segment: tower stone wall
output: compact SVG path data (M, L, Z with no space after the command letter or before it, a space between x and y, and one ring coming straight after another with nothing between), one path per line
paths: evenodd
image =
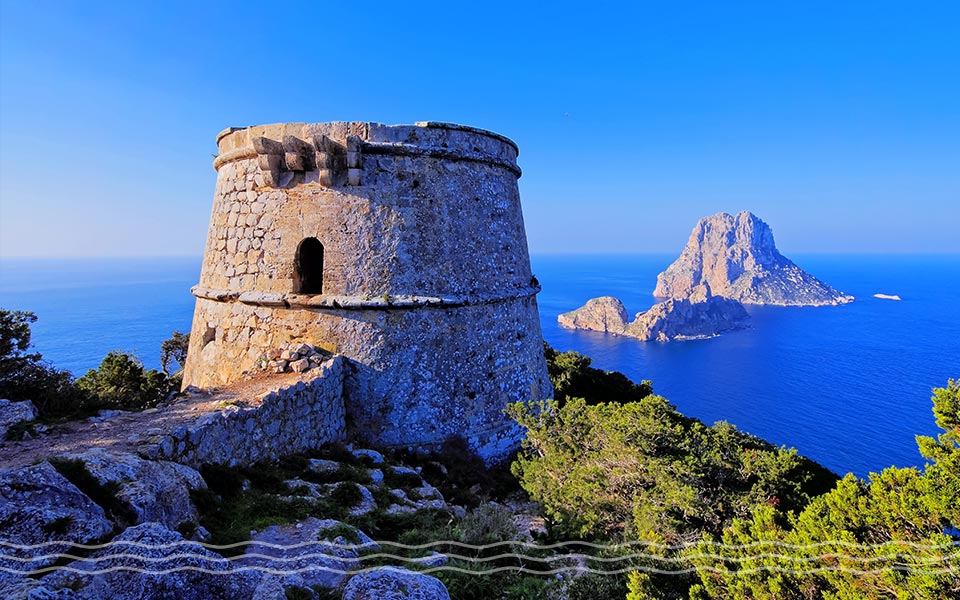
M459 125L432 123L399 126L340 122L315 124L280 124L226 130L218 136L217 185L200 282L193 290L197 300L183 384L205 387L230 383L255 366L265 353L286 341L311 343L348 358L344 388L347 423L352 432L385 445L430 447L452 434L464 435L483 456L497 457L515 444L518 430L502 412L507 402L548 398L552 393L542 352L542 338L535 296L540 288L531 272L517 184L517 145L500 135Z

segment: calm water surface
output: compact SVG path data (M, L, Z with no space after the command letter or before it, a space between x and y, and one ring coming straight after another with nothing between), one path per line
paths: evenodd
M840 473L851 471L862 476L889 466L922 465L913 436L934 433L930 387L945 385L947 378L960 378L960 257L794 256L799 265L840 290L858 297L852 304L835 307L752 307L750 328L709 339L669 343L645 342L597 333L571 331L557 326L556 315L579 306L592 297L611 294L622 299L631 314L650 306L657 275L673 260L674 256L580 257L533 257L534 269L544 288L539 300L545 340L558 349L575 350L594 358L594 367L621 371L634 379L652 379L656 392L669 398L681 411L710 423L723 419L775 443L791 446ZM875 293L899 294L901 302L872 298Z

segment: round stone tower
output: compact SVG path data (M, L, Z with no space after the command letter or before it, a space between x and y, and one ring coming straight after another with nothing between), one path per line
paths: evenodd
M454 434L463 435L482 456L494 459L516 444L518 430L502 412L508 402L546 399L553 393L547 375L536 299L539 286L531 271L518 191L517 145L503 136L470 127L430 122L394 126L357 122L278 124L226 130L218 136L217 184L200 282L193 290L197 300L183 384L205 387L230 383L255 366L259 358L285 341L313 343L345 356L350 362L344 392L349 430L383 445L429 447Z

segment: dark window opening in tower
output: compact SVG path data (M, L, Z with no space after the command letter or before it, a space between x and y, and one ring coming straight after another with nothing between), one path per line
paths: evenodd
M294 276L294 292L302 294L322 294L324 250L322 243L314 237L303 239L298 246L295 257Z

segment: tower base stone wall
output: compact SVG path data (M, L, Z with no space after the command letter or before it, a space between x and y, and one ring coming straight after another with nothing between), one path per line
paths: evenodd
M191 338L191 361L185 378L203 388L232 382L237 372L256 368L258 358L285 341L317 345L348 358L345 368L344 397L350 432L381 445L427 448L439 445L450 435L463 435L481 456L501 456L517 445L520 429L502 414L506 404L522 399L546 399L553 391L546 374L539 326L532 332L528 324L538 316L533 297L524 300L439 309L433 308L382 310L279 310L232 302L198 299Z

